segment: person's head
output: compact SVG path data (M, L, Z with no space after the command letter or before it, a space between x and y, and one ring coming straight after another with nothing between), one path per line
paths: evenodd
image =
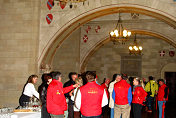
M116 77L115 81L116 80L118 82L122 80L122 75L121 74L117 74Z
M129 79L128 78L127 74L122 73L124 74L122 74L122 79L125 80Z
M158 82L161 87L164 83L164 80L163 79L159 79Z
M52 72L52 76L51 74L53 80L59 80L57 81L61 82L61 73L58 71L54 72Z
M150 82L150 80L153 80L153 77L151 76L148 77Z
M79 75L75 72L70 72L69 75L69 79L73 81L75 81L78 76Z
M38 76L36 75L33 75L29 76L27 83L31 83L35 84L37 82Z
M108 78L105 79L105 84L108 85L109 85L110 81L110 79Z
M51 74L48 74L47 77L47 84L50 84L52 80Z
M142 80L138 77L135 77L133 80L133 85L135 86L140 85L141 81Z
M79 87L83 85L83 81L81 76L80 75L77 79L76 77L75 83L80 85L79 86Z
M95 80L96 74L93 72L90 71L86 73L86 78L88 82L96 81Z

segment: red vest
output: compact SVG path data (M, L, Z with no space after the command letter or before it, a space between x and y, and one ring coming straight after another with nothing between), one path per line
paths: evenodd
M165 93L165 88L167 87L164 83L163 85L159 87L158 93L157 98L158 96L158 101L163 101L163 100ZM168 94L166 100L167 102L168 99ZM169 93L169 90L168 91Z
M130 85L124 80L122 80L118 82L114 85L115 97L115 104L120 105L124 105L128 104L128 100L127 95L128 97L128 91L130 87Z
M145 102L145 97L147 96L147 92L145 92L145 90L140 86L141 87L136 87L134 93L133 91L133 96L132 103L142 104L143 102L144 100Z
M99 85L94 81L93 82L89 82L85 85L81 87L80 86L81 98L81 106L80 110L82 115L87 116L96 116L101 115L102 111L102 101L104 92L104 88Z
M66 99L64 95L64 93L66 93L73 89L73 85L68 87L63 88L63 84L60 82L56 80L52 80L52 81L49 85L47 91L47 96L46 100L47 104L47 109L48 113L56 115L59 115L64 114L64 111L67 110L67 106Z

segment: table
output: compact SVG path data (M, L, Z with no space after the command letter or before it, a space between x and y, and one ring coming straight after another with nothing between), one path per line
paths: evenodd
M41 118L41 112L14 112L12 115L14 116L18 116L16 118ZM15 117L14 117L15 118Z

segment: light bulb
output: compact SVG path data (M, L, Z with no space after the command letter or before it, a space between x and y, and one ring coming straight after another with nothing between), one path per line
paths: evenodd
M138 51L138 47L137 48L136 46L135 51Z
M114 33L117 33L118 35L118 30L116 29L115 28Z
M131 32L128 32L128 36L132 35L131 34Z
M119 35L116 31L115 34L117 38Z
M111 30L110 35L113 36L114 34L113 30L112 32Z
M123 36L126 37L127 35L127 30L124 30L123 32Z
M139 46L139 50L142 50L142 46Z
M129 46L129 50L132 50L133 49L132 46Z

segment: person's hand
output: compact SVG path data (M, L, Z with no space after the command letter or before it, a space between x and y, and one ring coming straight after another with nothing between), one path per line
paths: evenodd
M163 101L166 101L166 98L163 98Z
M69 95L72 96L73 94L73 90L69 92Z
M78 84L74 84L73 86L74 88L78 87Z

